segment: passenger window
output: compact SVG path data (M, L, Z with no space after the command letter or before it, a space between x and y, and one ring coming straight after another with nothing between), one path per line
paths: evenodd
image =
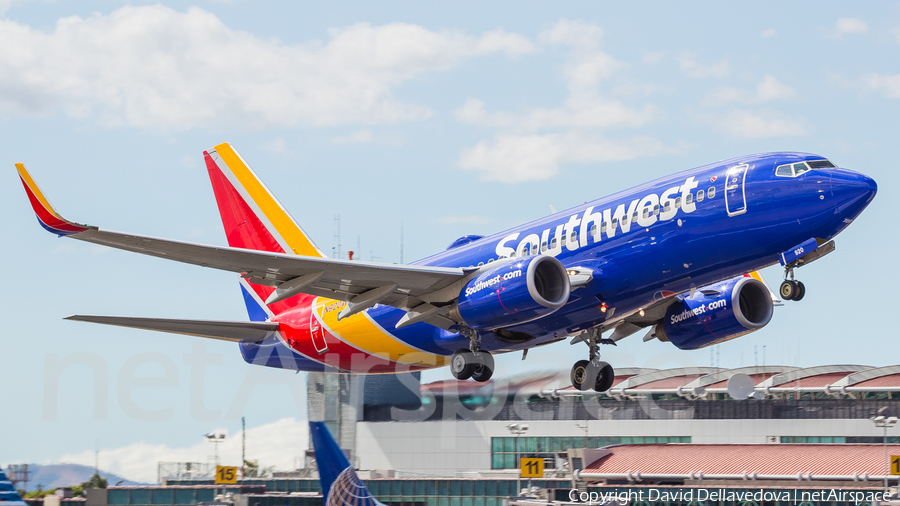
M648 208L644 208L643 211L643 218L648 218L650 214L650 209Z
M658 204L653 206L653 214L656 215L659 213L660 206ZM677 206L677 201L676 203L676 208Z
M547 251L547 243L545 240L543 243L542 241L541 250L543 251Z
M671 210L671 201L669 200L667 200L663 208L665 212L667 212Z
M698 203L699 202L702 202L704 199L705 197L704 192L701 188L701 190L698 190L696 199Z
M479 262L478 265L480 267L484 265L484 262Z
M577 232L575 231L573 231L570 236L570 242L577 242Z
M685 205L690 205L693 201L693 195L692 193L688 193L685 197Z
M487 264L488 262L488 264L493 262L494 260L493 258L489 258Z
M601 230L602 232L606 232L608 227L607 222L603 221L601 225Z
M681 198L680 196L675 199L675 208L677 209L681 207Z
M596 224L592 224L590 228L589 233L592 236L596 236L597 234L597 226Z
M612 221L612 225L615 226L616 226L618 222L618 218L613 218Z
M555 249L557 245L557 238L554 237L551 241L551 249Z
M707 191L707 197L711 199L715 197L715 187L710 187Z

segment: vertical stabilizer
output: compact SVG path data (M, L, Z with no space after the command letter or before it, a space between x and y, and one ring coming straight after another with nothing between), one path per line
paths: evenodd
M322 491L326 506L341 506L345 505L366 506L375 506L379 504L358 477L345 455L331 435L323 422L309 422L312 443L313 442Z
M0 506L26 506L24 502L12 483L5 474L1 468L0 471Z
M203 153L229 245L233 247L306 256L325 257L321 252L239 154L226 142Z

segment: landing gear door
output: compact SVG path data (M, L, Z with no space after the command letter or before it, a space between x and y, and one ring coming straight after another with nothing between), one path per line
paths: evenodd
M745 190L745 183L746 177L749 167L747 164L741 164L728 169L726 174L725 189L725 203L728 216L735 216L745 213L747 209Z

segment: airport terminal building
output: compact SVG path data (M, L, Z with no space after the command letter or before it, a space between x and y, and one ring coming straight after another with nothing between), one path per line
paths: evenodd
M807 368L764 366L728 370L704 367L657 370L621 368L615 384L606 394L579 392L570 387L560 389L557 375L535 374L483 383L449 381L420 385L418 397L411 394L414 378L311 375L309 389L310 417L318 416L330 423L359 469L392 471L398 476L455 476L515 473L517 457L540 457L545 459L545 469L556 470L567 464L558 454L572 448L597 448L612 445L668 444L719 445L837 444L876 445L900 443L900 426L886 429L877 427L872 418L900 416L900 366L874 367L851 365L832 365ZM737 400L728 395L727 382L735 375L748 376L753 386L746 399ZM361 399L341 394L351 391L361 392ZM511 429L510 425L528 425L527 430ZM353 382L365 383L361 388L351 388Z

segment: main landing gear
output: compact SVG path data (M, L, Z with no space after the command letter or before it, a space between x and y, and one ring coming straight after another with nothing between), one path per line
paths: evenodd
M805 286L802 282L794 280L793 267L786 267L785 279L780 286L779 292L782 299L787 300L799 301L804 298L806 290Z
M478 382L487 382L492 376L495 366L494 360L490 352L480 350L481 340L477 332L467 327L464 327L460 330L462 335L469 338L470 342L470 347L457 350L451 357L450 366L451 373L457 380L465 380L471 378Z
M585 339L589 347L589 360L581 360L575 363L571 369L570 378L573 386L578 390L584 391L593 390L599 392L605 392L613 385L615 378L615 373L613 367L609 364L599 360L599 345L601 341L601 334L597 329L591 329Z

